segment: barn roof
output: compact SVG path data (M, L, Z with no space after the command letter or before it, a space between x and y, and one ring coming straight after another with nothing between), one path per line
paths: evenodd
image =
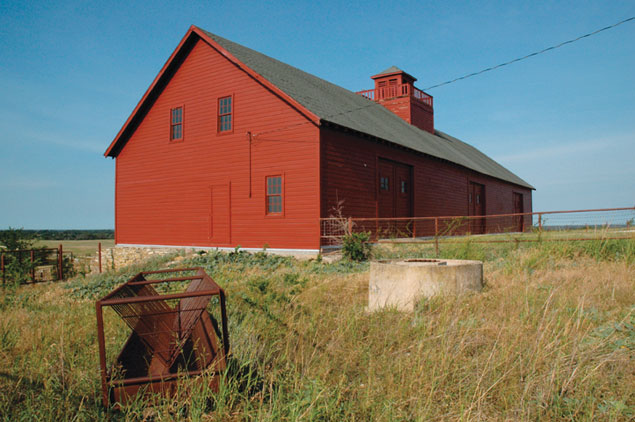
M384 107L353 92L253 50L209 32L201 30L207 35L242 62L286 93L322 120L360 132L442 159L458 164L484 174L530 188L534 188L522 179L474 147L440 131L436 131L432 134L408 123Z
M409 124L384 107L353 92L253 50L199 28L193 27L195 31L207 37L247 67L308 111L319 118L322 122L327 122L381 139L431 156L452 162L484 174L525 187L533 189L531 185L477 149L468 144L437 130L432 134ZM121 137L126 132L127 122L104 155L116 156L123 145L118 145ZM136 108L129 121L138 113ZM145 102L143 98L137 108ZM155 84L154 82L146 96ZM160 79L161 73L155 81Z

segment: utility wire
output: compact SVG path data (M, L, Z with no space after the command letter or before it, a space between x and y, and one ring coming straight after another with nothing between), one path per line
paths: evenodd
M427 91L478 75L490 71L518 62L561 47L610 29L614 28L625 23L635 20L634 16L613 24L578 37L527 55L513 60L472 73L438 84L423 89L423 91ZM326 120L330 118L358 111L366 108L376 106L375 102L363 106L324 116L321 120ZM306 124L313 123L312 121L304 121L304 122L265 131L254 133L254 138L264 134L286 130L290 128Z
M590 37L599 33L616 27L627 22L635 20L634 16L629 18L608 26L561 43L541 50L513 60L472 73L438 84L428 87L422 90L426 91L443 86L481 74L490 71L521 61L564 46L575 42L585 38Z

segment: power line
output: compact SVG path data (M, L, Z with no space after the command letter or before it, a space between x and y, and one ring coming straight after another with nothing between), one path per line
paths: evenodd
M561 47L565 45L570 44L585 38L590 37L604 31L611 29L628 22L635 20L635 16L616 23L561 43L541 50L513 60L472 73L438 84L423 89L423 91L428 91L432 89L450 84L462 80L518 62ZM369 104L322 117L321 120L327 120L334 117L343 115L378 105L374 101ZM311 120L256 133L253 134L254 138L264 134L282 131L294 127L306 124L313 123Z
M472 73L438 84L428 87L422 90L426 91L462 80L490 71L518 62L561 47L610 29L614 28L622 24L635 20L634 16L629 18L608 26L561 43L532 53L516 59Z

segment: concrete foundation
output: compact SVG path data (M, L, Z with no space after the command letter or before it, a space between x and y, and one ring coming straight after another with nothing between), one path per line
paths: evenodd
M393 307L403 311L412 311L415 305L421 298L447 294L458 294L470 291L481 291L483 284L483 265L481 261L428 259L411 259L407 260L391 260L371 262L369 288L369 312L385 307Z

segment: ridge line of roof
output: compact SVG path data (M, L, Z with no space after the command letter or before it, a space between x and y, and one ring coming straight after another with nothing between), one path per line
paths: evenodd
M532 189L531 185L471 145L452 137L429 133L409 124L384 107L376 103L368 104L369 100L347 89L252 49L202 29L208 35L249 67L296 100L315 114L322 120L344 127L451 162L485 175Z

